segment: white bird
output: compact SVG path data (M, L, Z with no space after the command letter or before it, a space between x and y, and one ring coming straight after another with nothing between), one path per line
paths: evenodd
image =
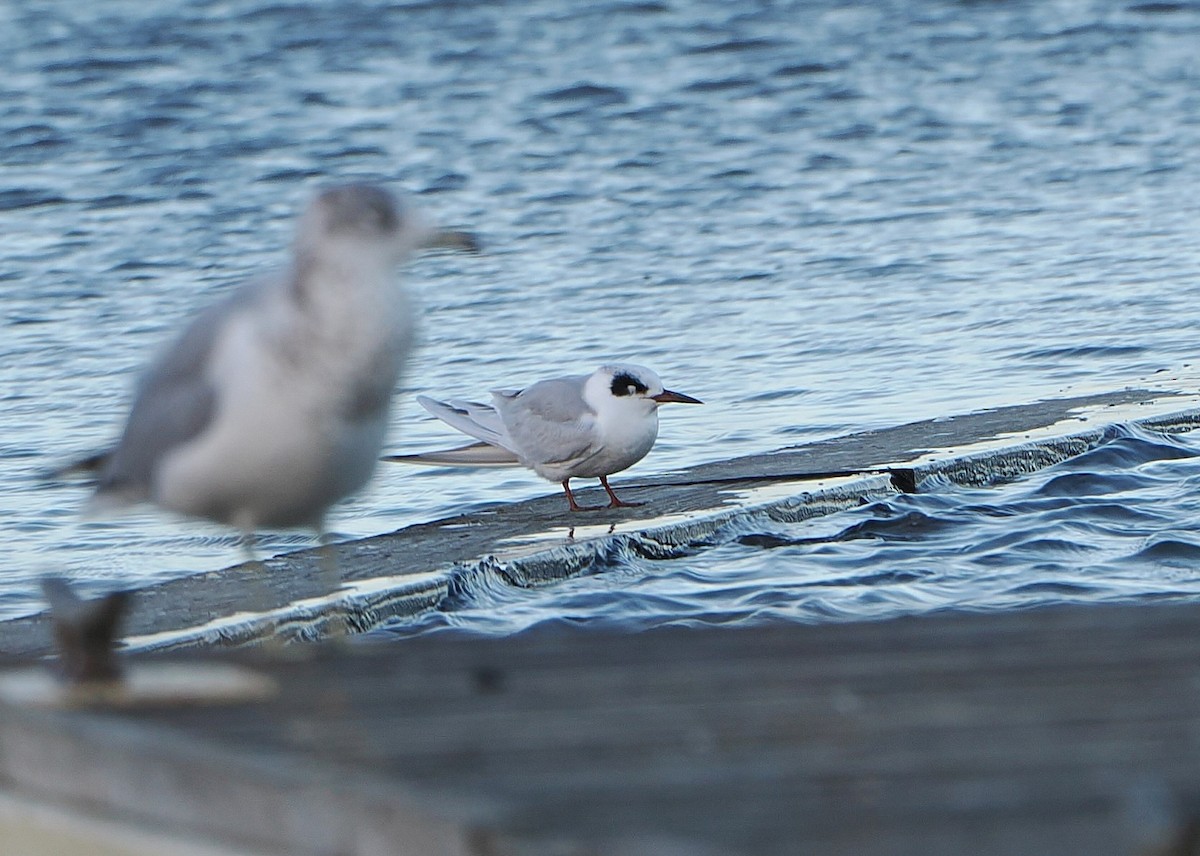
M542 380L522 390L493 390L491 405L455 399L445 403L421 395L417 401L438 419L481 442L453 449L412 455L387 456L384 461L462 466L526 466L544 478L562 484L571 510L584 510L576 501L569 484L570 478L598 478L610 498L610 508L638 505L620 500L606 478L633 465L651 451L658 434L658 405L669 402L700 404L698 399L665 389L659 375L647 368L629 363L600 366L593 374Z
M92 511L149 502L167 510L236 526L249 540L259 528L312 527L321 538L328 508L364 485L374 471L384 440L392 394L412 343L414 322L395 270L416 249L433 246L472 248L469 235L432 230L388 192L374 185L350 184L320 192L300 219L288 269L272 277L249 283L200 314L143 375L119 443L112 450L90 459L99 474Z

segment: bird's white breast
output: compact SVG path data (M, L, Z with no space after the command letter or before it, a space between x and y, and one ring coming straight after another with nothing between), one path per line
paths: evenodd
M602 408L597 414L595 426L596 439L600 449L598 453L573 468L572 477L597 477L622 471L636 463L648 454L655 442L658 430L658 420L656 408L646 411L629 407L616 408Z
M349 287L316 290L299 306L283 289L267 292L258 313L242 312L230 316L215 345L206 377L218 392L214 420L198 437L166 456L155 483L160 503L179 512L224 519L243 528L319 524L298 517L324 507L360 487L372 474L387 426L390 399L409 340L403 296L384 281L364 281L361 273L348 277ZM372 405L356 407L356 395ZM343 395L329 396L329 389L341 390Z

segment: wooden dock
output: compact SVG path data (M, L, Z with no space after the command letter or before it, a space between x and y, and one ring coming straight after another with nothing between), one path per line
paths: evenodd
M182 855L202 842L212 853L308 856L455 854L469 856L601 856L699 854L1091 854L1192 854L1200 773L1200 605L1154 605L1048 609L1004 614L953 614L870 623L614 634L579 631L491 640L432 637L338 650L307 648L282 660L226 653L277 682L278 694L268 701L227 705L152 705L110 713L0 706L0 779L4 799L56 810L118 853L141 856L136 848L119 849L122 829L176 843ZM9 827L0 801L0 842ZM58 854L31 846L23 856Z

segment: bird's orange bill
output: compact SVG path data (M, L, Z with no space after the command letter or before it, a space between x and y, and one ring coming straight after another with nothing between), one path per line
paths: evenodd
M702 404L703 402L698 399L684 394L669 390L664 390L663 392L650 397L655 401L661 403L679 403Z

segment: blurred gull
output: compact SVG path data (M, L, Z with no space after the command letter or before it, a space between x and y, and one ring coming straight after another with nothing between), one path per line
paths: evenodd
M93 458L99 481L89 510L102 511L148 501L170 511L233 525L244 533L247 545L258 528L309 527L323 538L327 509L363 486L372 474L384 440L392 395L413 340L413 319L394 269L416 250L435 246L473 249L469 235L434 231L384 189L366 184L349 184L320 192L300 220L288 269L270 278L251 282L197 316L142 377L122 437L113 450Z
M463 466L526 466L539 475L562 485L572 511L586 510L577 503L569 485L570 478L598 477L610 499L610 508L638 505L620 500L609 484L606 476L626 469L643 458L653 446L658 432L658 406L668 402L700 404L695 398L665 389L659 376L648 368L630 364L604 365L591 374L542 380L523 390L500 390L492 392L492 405L455 399L445 403L422 396L417 401L436 417L481 442L453 449L412 455L388 456L385 461Z

